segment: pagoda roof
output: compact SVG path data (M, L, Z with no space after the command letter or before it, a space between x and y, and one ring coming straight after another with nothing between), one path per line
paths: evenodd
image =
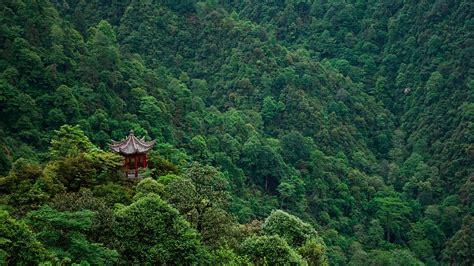
M109 145L110 149L121 154L125 155L142 154L146 153L151 150L156 142L155 140L148 142L145 141L144 138L138 139L134 134L133 129L126 138L120 141L113 141L112 139L112 144Z

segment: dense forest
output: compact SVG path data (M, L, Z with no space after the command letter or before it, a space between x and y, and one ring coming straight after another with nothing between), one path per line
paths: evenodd
M0 260L2 265L61 264L254 265L474 265L474 2L467 0L385 1L363 0L194 1L146 0L0 0ZM157 141L139 178L126 178L123 173L123 158L109 149L110 141L123 139L131 129L138 136Z

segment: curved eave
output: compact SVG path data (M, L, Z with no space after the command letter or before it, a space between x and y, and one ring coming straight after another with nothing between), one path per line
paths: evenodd
M128 156L135 155L140 155L147 154L149 150L142 152L136 152L132 153L122 152L123 151L118 152L119 154Z
M121 141L112 141L112 144L109 145L109 148L114 151L123 155L127 155L144 154L150 151L153 147L157 140L153 140L149 142L144 141L144 138L140 139L137 138L133 135L129 135L127 138Z

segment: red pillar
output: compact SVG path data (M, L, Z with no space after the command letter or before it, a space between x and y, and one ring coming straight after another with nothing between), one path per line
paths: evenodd
M143 167L146 168L147 166L147 154L144 154L144 158Z
M125 176L128 177L128 165L129 159L128 161L128 156L124 156L124 162Z
M139 157L137 156L135 156L135 177L138 177L138 163Z

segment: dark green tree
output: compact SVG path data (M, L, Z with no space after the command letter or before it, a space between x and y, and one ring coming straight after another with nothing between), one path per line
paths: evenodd
M45 262L52 261L53 258L52 253L48 252L41 242L37 240L34 234L27 226L24 222L18 221L12 217L5 210L0 210L0 262L7 264L39 264Z
M91 210L84 210L72 212L67 211L61 212L57 211L46 205L41 208L41 209L28 213L26 221L33 229L37 238L43 243L48 250L61 260L73 262L77 263L84 262L102 264L117 261L119 257L117 251L106 248L103 244L95 243L91 243L86 236L87 231L91 229L94 214Z

